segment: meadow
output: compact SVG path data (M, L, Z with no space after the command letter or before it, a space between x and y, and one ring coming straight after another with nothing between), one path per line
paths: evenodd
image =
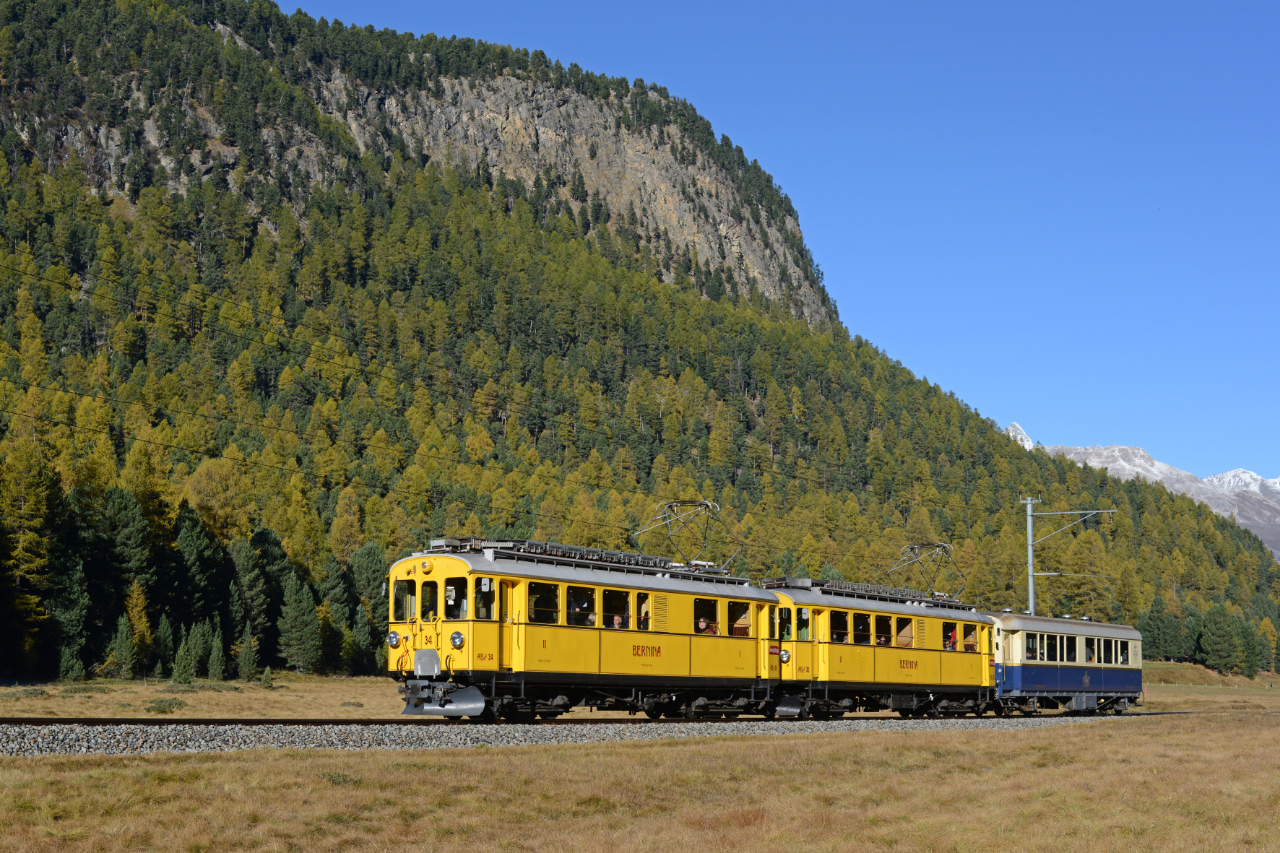
M1151 851L1273 849L1280 830L1280 691L1229 686L1155 686L1149 687L1147 709L1192 711L1186 714L1098 720L1045 729L1012 731L886 732L517 748L383 752L255 751L217 755L87 756L0 759L0 847L11 850L251 850L436 849L601 851L886 850L972 851L1005 848L1088 850L1106 844ZM303 679L278 692L320 696L328 686ZM227 695L208 692L211 704Z

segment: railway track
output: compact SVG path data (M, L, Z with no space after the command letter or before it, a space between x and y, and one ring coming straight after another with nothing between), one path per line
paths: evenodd
M0 717L0 726L22 725L43 727L75 725L93 727L241 726L246 727L279 726L317 727L322 726L390 726L423 727L494 725L500 726L523 725L550 726L583 725L631 725L759 723L771 722L759 717L748 716L733 718L664 718L653 720L638 715L634 717L596 717L544 720L528 723L515 723L504 721L484 723L467 719L448 719L415 717L375 719L371 718L208 718L186 717L159 718L47 717ZM848 715L823 722L864 721L904 722L899 716L863 715ZM1092 715L1042 714L1030 717L1012 716L1003 719L1089 719ZM1128 718L1192 714L1188 711L1175 712L1126 712L1119 718ZM981 717L915 717L913 721L1002 719L994 716ZM1114 715L1095 715L1096 719L1116 718Z

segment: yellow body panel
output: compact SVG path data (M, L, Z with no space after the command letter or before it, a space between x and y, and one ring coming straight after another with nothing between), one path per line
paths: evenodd
M523 630L526 647L524 666L527 671L543 672L599 673L600 669L600 651L599 632L591 628L527 625Z
M639 631L600 631L600 654L601 672L609 674L633 674L647 676L687 676L689 671L690 647L690 637Z
M895 647L875 647L875 665L876 681L887 683L939 684L941 652Z
M950 651L941 653L941 670L940 674L942 683L950 684L981 685L985 671L989 668L986 655Z
M694 676L716 677L754 678L756 674L756 641L746 638L695 636L691 639L690 674Z
M867 645L828 644L824 650L827 657L827 679L832 681L871 682L875 679L874 662L874 647Z

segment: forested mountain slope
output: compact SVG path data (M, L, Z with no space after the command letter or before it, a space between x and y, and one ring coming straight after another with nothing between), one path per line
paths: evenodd
M300 54L309 65L405 90L540 92L510 49L446 42L471 64L441 62L427 78L396 77L405 36L350 30L318 40L297 35L324 29L292 18L290 38L275 7L231 1L198 5L0 3L0 204L5 212L0 250L0 608L0 671L33 674L168 670L184 644L198 671L229 657L353 672L372 667L386 611L380 593L387 560L440 534L532 537L619 548L660 498L710 497L748 548L739 571L881 579L905 542L950 540L969 579L964 597L988 607L1023 606L1026 546L1017 493L1041 493L1047 509L1118 507L1117 516L1048 540L1037 553L1040 567L1079 576L1045 580L1037 594L1042 610L1133 621L1155 607L1162 626L1202 626L1170 654L1198 654L1200 632L1226 637L1242 667L1262 663L1273 647L1279 568L1256 537L1194 501L1022 449L964 404L795 300L815 279L795 280L789 295L729 286L725 265L684 264L624 216L484 168L392 144L364 151L310 99L316 82L280 57ZM273 134L329 151L309 168L244 153ZM172 119L162 137L184 139L171 172L150 124L163 109L226 114L215 125ZM621 110L605 78L567 74L565 85L603 110ZM784 199L770 181L758 207L771 229L788 229ZM219 164L232 141L240 146L234 170ZM208 61L185 57L212 39ZM701 167L683 163L686 187ZM646 87L647 103L673 103ZM678 201L655 195L650 211Z

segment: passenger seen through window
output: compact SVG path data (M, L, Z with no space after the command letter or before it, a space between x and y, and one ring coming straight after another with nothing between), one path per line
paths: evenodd
M1025 659L1028 661L1034 661L1038 660L1038 634L1028 632L1026 636Z
M943 649L947 651L955 651L958 647L959 636L957 628L957 623L951 622L944 622L942 630L943 636Z
M603 612L603 627L611 629L622 630L630 627L629 596L627 592L616 590L604 590L602 594Z
M844 612L831 612L830 618L831 626L831 633L830 642L835 643L848 643L848 614Z
M881 646L887 646L891 644L892 640L892 620L890 616L877 615L875 618L875 625L876 645Z
M467 618L467 578L454 578L445 580L445 618L451 620Z
M717 615L717 601L713 599L706 599L694 598L694 634L715 635L719 633L719 625Z
M858 644L867 645L871 643L871 622L869 614L855 613L853 616L853 643Z
M1092 663L1096 662L1096 642L1095 638L1085 638L1085 663Z
M595 626L595 590L587 587L568 586L567 591L567 601L568 605L567 624L577 626Z
M649 593L637 593L636 599L637 603L637 630L646 631L650 630L650 597Z

